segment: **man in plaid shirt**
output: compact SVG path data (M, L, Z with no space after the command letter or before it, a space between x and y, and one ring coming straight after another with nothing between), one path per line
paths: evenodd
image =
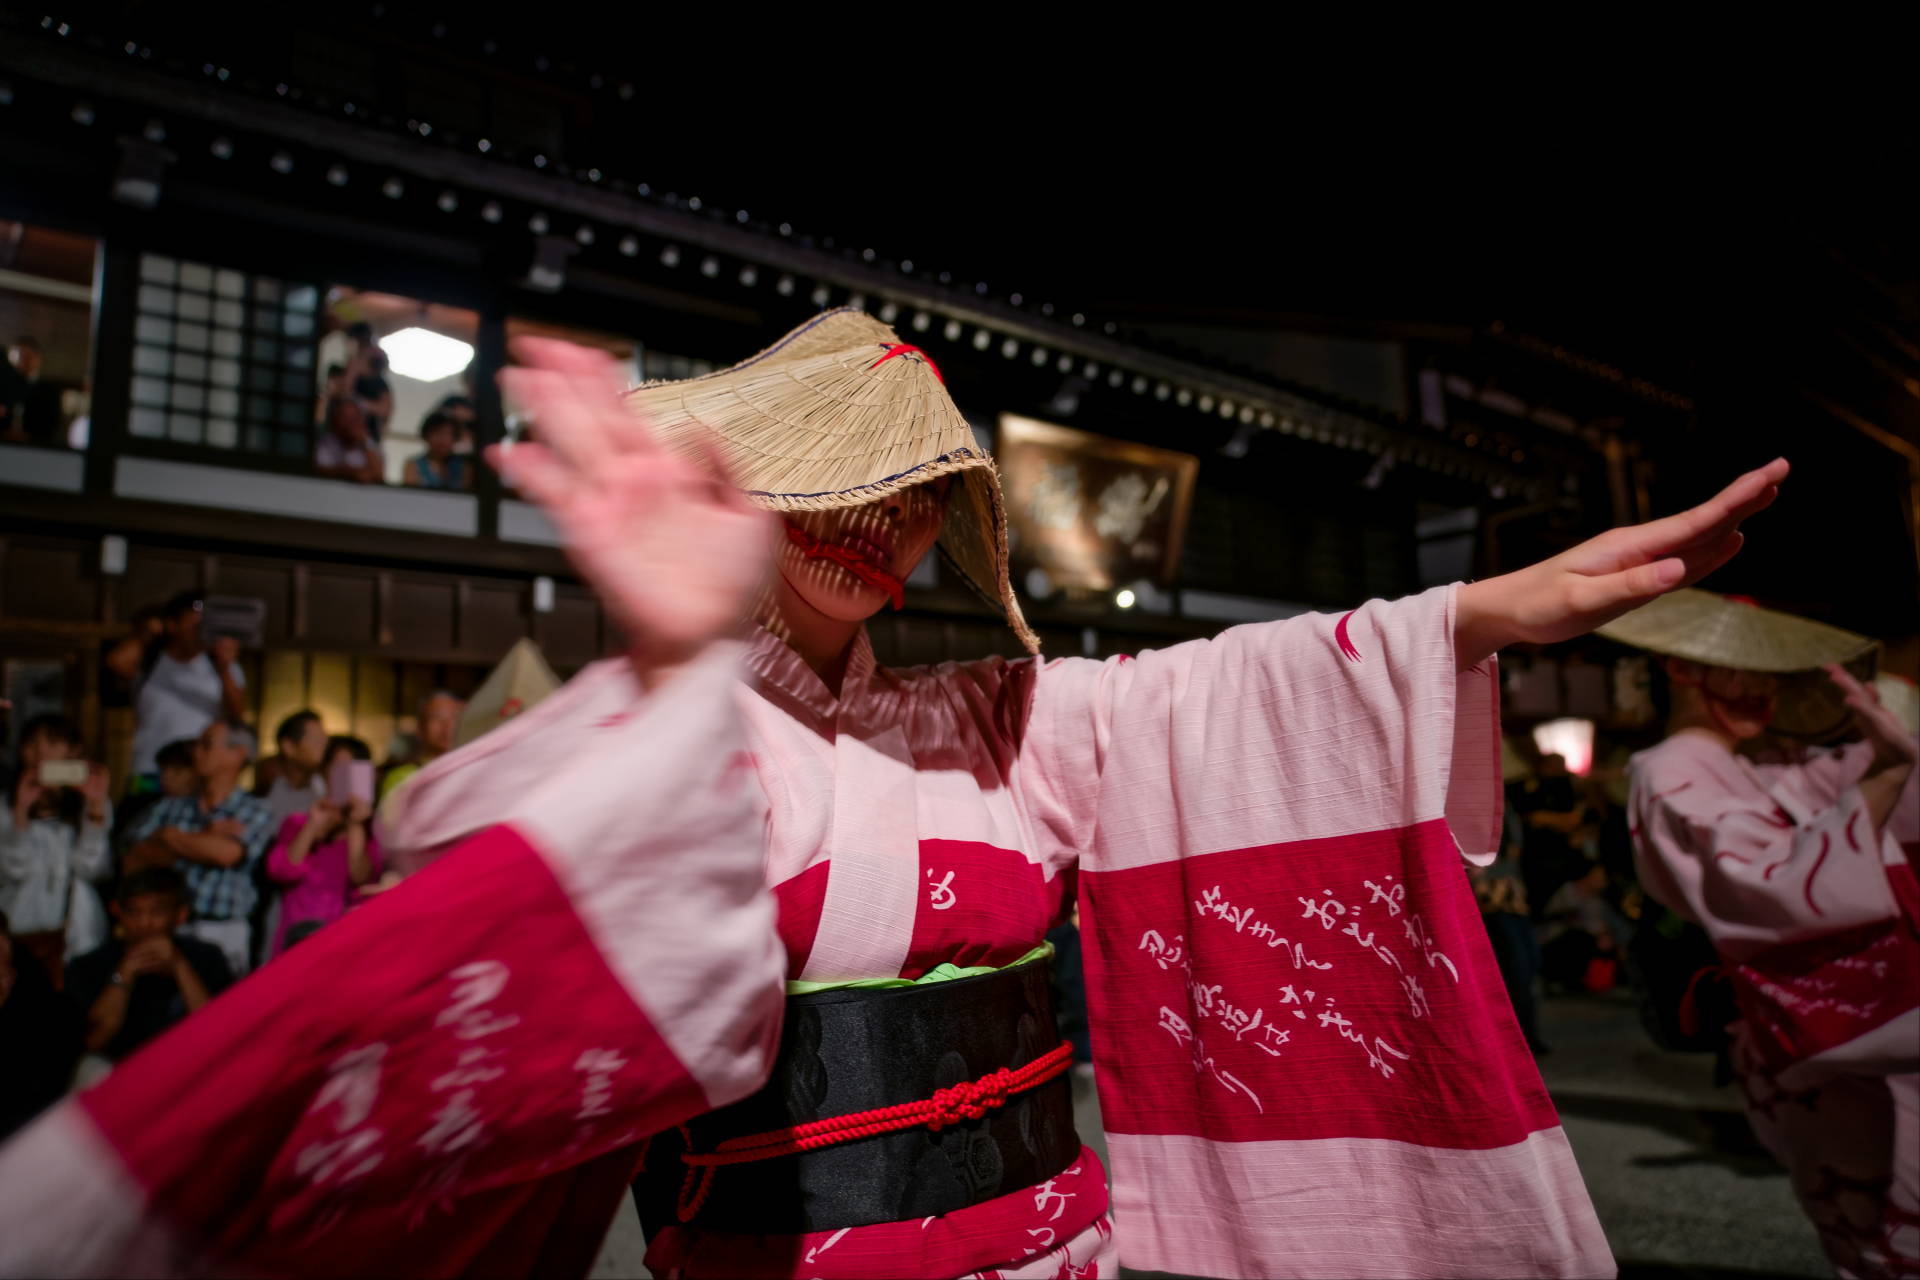
M247 972L250 949L249 915L255 900L253 874L275 831L271 813L263 801L246 793L238 784L239 776L255 754L257 740L251 729L238 722L216 720L203 731L194 748L194 762L202 787L196 795L163 799L144 813L131 831L132 844L123 863L123 875L154 865L178 865L185 878L194 918L183 930L221 947L237 975Z

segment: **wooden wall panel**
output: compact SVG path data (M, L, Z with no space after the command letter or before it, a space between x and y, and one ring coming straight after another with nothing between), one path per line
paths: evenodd
M399 677L398 664L386 659L363 657L354 663L354 700L351 732L369 745L377 762L386 758L396 729Z
M122 616L130 616L143 607L162 605L178 592L200 588L202 558L187 552L137 547L130 548L128 570L121 583Z
M277 563L262 561L231 561L223 559L217 563L211 594L258 598L266 603L264 645L284 644L292 637L293 617L293 576L291 563Z
M336 733L347 731L353 723L354 695L354 680L353 659L347 655L336 653L315 653L310 656L307 705L320 715L329 732Z
M307 707L307 656L301 651L268 649L261 655L259 672L254 688L254 703L259 708L258 725L262 754L272 754L278 749L273 737L283 717Z
M309 575L306 642L316 647L336 646L358 648L372 645L375 638L375 577L370 573L352 573L316 568Z
M435 654L451 652L456 648L455 621L456 584L454 579L406 575L394 575L388 620L394 650L408 654Z
M538 618L536 633L543 651L551 664L562 667L577 668L599 655L600 611L593 595L583 589L556 591L553 611Z
M462 612L459 650L495 662L519 639L528 633L523 602L526 592L520 584L483 580L472 580Z
M81 541L8 538L4 562L0 564L0 604L9 620L35 620L85 623L98 619L100 581L88 562L92 545Z

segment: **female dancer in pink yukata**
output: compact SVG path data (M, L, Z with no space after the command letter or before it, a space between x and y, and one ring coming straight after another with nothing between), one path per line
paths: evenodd
M876 666L863 629L937 540L1035 651L1009 586L998 483L928 354L856 311L826 313L738 367L620 397L603 357L553 342L524 342L505 389L538 419L541 443L494 455L507 481L543 507L629 643L533 709L422 771L390 829L389 849L415 875L300 946L0 1152L0 1272L216 1269L275 1274L583 1274L635 1175L656 1275L1095 1277L1129 1265L1222 1276L1604 1275L1613 1265L1569 1149L1513 1019L1458 859L1496 850L1500 812L1493 654L1505 643L1573 637L1725 562L1787 472L1783 461L1749 473L1701 508L1599 537L1528 570L1344 613L1249 626L1132 660L987 660L896 672ZM1049 924L1078 901L1113 1183L1074 1135L1039 947Z
M1870 691L1838 664L1873 648L1863 637L1703 591L1684 591L1649 605L1601 630L1608 636L1664 655L1672 696L1668 738L1632 760L1630 805L1639 876L1651 897L1709 932L1725 963L1742 1017L1734 1025L1733 1058L1756 1132L1782 1162L1840 1277L1920 1277L1920 932L1920 896L1912 860L1920 854L1920 796L1914 736ZM1850 712L1859 740L1841 750L1815 751L1801 764L1756 764L1737 751L1774 725L1782 679L1824 665Z

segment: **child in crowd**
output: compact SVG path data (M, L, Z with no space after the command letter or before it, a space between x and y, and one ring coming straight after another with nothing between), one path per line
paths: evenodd
M315 467L318 474L363 483L382 483L385 465L380 448L372 439L367 412L357 400L343 397L334 399L327 407L325 418L326 431L316 446Z
M369 747L357 738L339 737L330 742L322 772L330 779L328 791L304 812L287 816L266 861L267 876L285 888L280 924L268 953L269 960L317 928L344 915L359 887L376 881L384 866L379 844L371 829L372 807L370 798L344 793L331 782L340 761L372 762Z
M74 960L67 971L67 989L85 1019L85 1051L117 1064L153 1038L196 1011L232 983L232 972L220 947L181 932L190 912L182 873L171 867L151 867L122 877L111 909L115 922L114 936L95 950ZM82 1083L92 1073L83 1066Z

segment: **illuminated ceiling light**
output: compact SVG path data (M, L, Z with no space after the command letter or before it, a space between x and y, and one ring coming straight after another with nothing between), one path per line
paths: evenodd
M783 274L775 282L775 292L782 296L791 296L796 288L796 282L792 276Z
M454 213L458 208L458 198L455 192L449 190L441 193L436 202L437 207L444 213Z
M1232 401L1224 400L1219 403L1219 413L1222 418L1230 419L1234 417L1236 411L1236 407Z
M1128 609L1134 606L1137 598L1135 592L1129 588L1123 588L1115 594L1114 601L1120 609Z
M1100 370L1098 365L1090 360L1083 365L1080 376L1089 381L1096 379L1099 375Z
M380 339L381 350L386 354L391 372L401 376L424 382L438 382L467 369L474 357L474 347L469 343L414 325Z
M1017 355L1019 347L1017 340L1010 337L1001 342L1000 352L1004 358L1011 359Z
M912 260L908 259L902 261L899 265L899 270L904 274L912 274L914 267Z
M1103 331L1110 335L1117 333L1117 322L1109 321L1103 325Z
M547 233L550 227L550 220L544 212L536 212L529 218L528 229L536 235L542 235Z
M1255 418L1255 413L1251 406L1241 408L1239 415L1239 419L1242 424L1251 424Z
M719 259L713 255L709 255L702 260L700 267L700 271L703 276L709 278L714 278L718 276L720 269Z
M831 295L828 286L823 284L815 287L810 296L812 303L818 307L824 307L828 304Z
M1043 316L1051 317L1054 312L1054 305L1050 302L1041 304L1041 309Z
M987 349L993 337L987 329L976 330L972 341L975 348L983 351Z
M1045 364L1050 357L1048 352L1044 348L1036 347L1031 354L1031 362L1035 367L1039 367Z
M481 216L487 223L497 224L502 220L503 214L501 206L496 201L489 201L482 207Z
M576 241L583 246L590 246L595 242L596 234L593 228L589 225L583 224L576 230L575 237Z
M630 235L623 237L619 244L619 251L623 256L630 257L638 256L639 244L637 237Z
M1198 405L1199 411L1204 413L1213 411L1215 401L1211 395L1203 394L1199 399Z
M915 314L911 323L914 330L918 332L925 332L930 328L932 318L928 312L920 311Z
M777 228L778 234L784 237L790 237L792 233L791 223L783 222Z
M963 325L958 320L948 320L943 329L943 337L950 342L958 342L963 334Z
M482 138L477 141L476 146L478 150L484 154L490 152L492 145L490 140L486 138Z
M736 212L735 219L737 223L744 225L750 221L749 211L741 210Z
M1154 398L1161 401L1165 401L1169 398L1172 389L1168 383L1162 381L1155 385L1153 391Z
M1116 368L1110 371L1107 379L1109 386L1117 389L1125 383L1126 375L1122 369ZM1142 390L1144 390L1144 380L1142 380Z
M744 287L752 287L757 284L758 275L756 267L751 264L744 264L738 274L738 283Z
M347 185L349 178L349 171L342 165L336 164L329 167L326 174L326 179L329 184L339 187Z
M680 252L677 246L670 244L663 247L659 259L662 265L670 268L677 267L680 261Z
M862 250L861 256L864 261L870 263L874 261L876 256L875 250L871 248L867 248Z
M404 184L398 177L390 177L383 184L382 191L387 198L398 199L404 194Z
M1175 397L1176 402L1179 406L1184 407L1192 403L1192 394L1188 389L1182 388L1177 393Z
M293 157L286 150L279 150L274 153L270 160L270 167L276 172L284 175L291 173L294 167Z
M1016 292L1010 295L1009 300L1012 305L1017 307L1023 305L1023 294Z
M83 126L89 126L93 124L95 119L95 113L91 105L85 102L77 102L71 110L71 118L74 122Z
M1082 327L1085 323L1085 317L1083 313L1074 313L1071 317L1071 323L1076 327Z
M895 321L899 313L899 306L890 300L880 308L879 317L883 323L891 324Z
M867 297L862 293L856 293L851 295L846 305L856 310L864 311L867 305Z
M1274 414L1270 412L1262 412L1259 417L1259 422L1262 428L1271 429L1275 426L1276 420Z
M159 143L164 142L166 138L166 131L163 123L157 119L147 121L143 131L143 136L148 142Z
M1069 372L1073 366L1073 359L1070 355L1062 354L1058 359L1056 366L1057 371L1063 373Z

